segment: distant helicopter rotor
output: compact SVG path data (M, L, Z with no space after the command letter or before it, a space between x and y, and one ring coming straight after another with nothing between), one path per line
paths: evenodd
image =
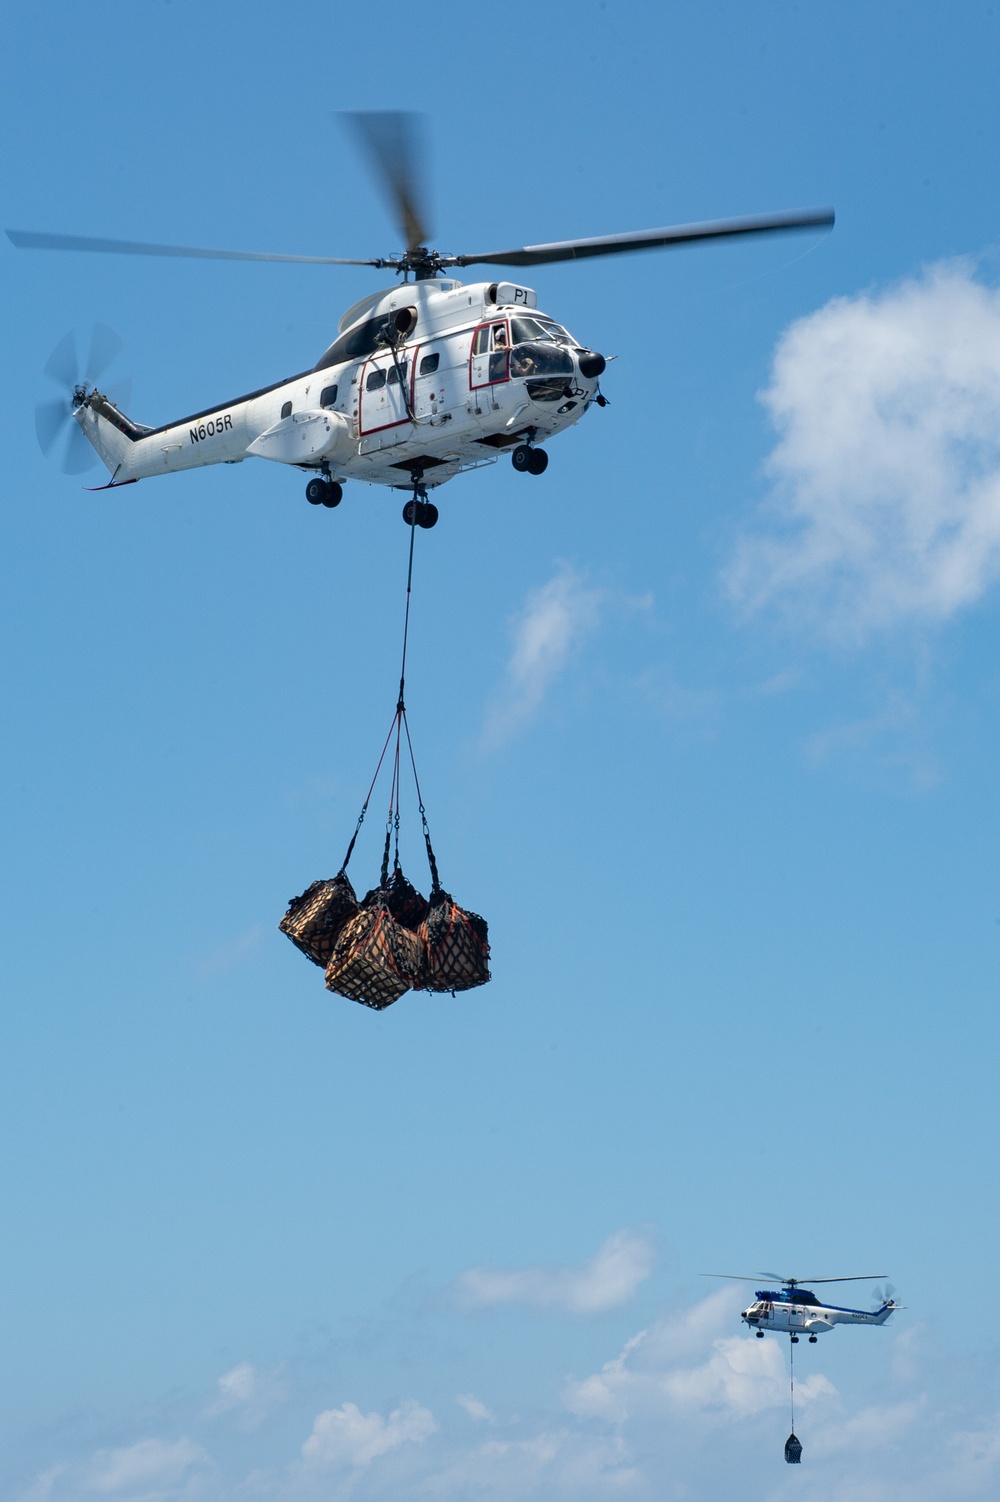
M755 1275L737 1275L705 1273L699 1275L733 1281L757 1282L761 1277L778 1283L784 1288L792 1289L816 1284L839 1283L850 1281L875 1281L884 1279L886 1275L851 1275L844 1277L791 1278L768 1272L762 1272Z

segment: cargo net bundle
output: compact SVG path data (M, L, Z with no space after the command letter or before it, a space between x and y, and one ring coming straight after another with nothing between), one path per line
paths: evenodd
M414 529L412 522L400 686L397 709L341 868L332 879L314 881L303 893L292 899L279 927L309 959L326 970L326 989L376 1010L383 1010L411 989L455 993L486 984L490 980L488 929L484 918L460 907L441 886L421 792L406 715L404 691ZM380 882L359 901L346 872L374 790L393 739L392 777ZM430 894L426 899L403 874L399 857L401 772L404 736L407 757L413 776L431 878Z

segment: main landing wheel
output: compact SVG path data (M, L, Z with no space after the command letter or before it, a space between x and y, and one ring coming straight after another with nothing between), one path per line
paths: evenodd
M795 1335L791 1335L790 1340L792 1344L799 1343L799 1337Z
M810 1335L809 1339L809 1343L817 1343L818 1336L814 1335Z
M310 504L317 505L323 505L332 509L339 505L343 497L343 488L338 482L316 477L308 482L306 489L306 497Z
M404 506L402 513L404 522L409 526L417 525L425 529L429 529L435 526L439 518L438 509L434 503L418 500L410 500Z

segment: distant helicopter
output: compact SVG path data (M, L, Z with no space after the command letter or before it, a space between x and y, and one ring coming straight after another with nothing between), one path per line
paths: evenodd
M65 394L38 406L35 424L43 451L49 452L65 433L64 470L78 474L94 462L85 438L110 470L109 489L160 474L259 456L310 473L305 495L312 505L338 506L348 479L413 491L403 513L408 524L432 527L439 515L426 493L461 472L480 467L509 452L516 471L540 475L549 461L541 442L574 425L593 404L607 405L598 385L607 359L572 336L561 323L539 311L534 290L506 280L464 284L440 272L477 264L524 267L736 236L830 227L835 217L829 209L717 221L467 255L444 254L428 247L427 216L421 203L414 117L393 111L350 116L389 191L407 248L399 255L367 260L196 248L8 229L9 241L21 248L194 258L373 266L403 273L403 284L365 297L342 315L336 338L313 366L300 374L155 428L134 422L95 387L117 345L102 330L82 371L70 335L56 348L45 369Z
M800 1332L806 1332L810 1343L815 1343L819 1334L829 1331L839 1324L883 1325L900 1305L893 1300L887 1287L878 1307L870 1311L823 1304L804 1283L840 1283L848 1281L874 1281L884 1279L885 1275L858 1275L842 1278L814 1278L806 1280L787 1278L771 1273L763 1273L755 1276L707 1274L702 1275L730 1280L754 1282L760 1277L773 1279L781 1285L781 1293L768 1290L755 1290L755 1301L741 1312L741 1319L754 1329L757 1337L762 1339L766 1331L789 1334L792 1345L799 1342Z

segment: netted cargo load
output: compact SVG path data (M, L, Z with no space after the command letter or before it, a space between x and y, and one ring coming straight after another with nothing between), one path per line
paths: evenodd
M366 899L358 913L344 927L326 970L326 989L376 1010L383 1010L401 997L411 987L420 984L424 970L424 947L420 937L396 921L389 909L384 889L375 889Z
M480 915L460 908L448 892L440 890L432 893L429 911L419 931L425 947L425 977L422 988L433 992L453 992L464 991L487 983L491 979L488 962L490 949L487 923Z
M407 929L417 931L430 910L430 904L405 876L398 863L384 887L386 903L392 916Z
M359 912L359 904L351 883L343 870L332 879L314 881L300 896L290 899L288 910L278 926L311 961L325 969L345 924Z
M291 903L279 926L311 960L325 968L327 989L375 1010L385 1010L410 989L441 993L465 991L490 981L488 929L484 918L461 908L441 886L417 772L404 701L406 654L415 525L411 518L410 554L401 672L395 713L338 875L329 881L316 881ZM387 756L391 780L379 882L359 904L346 871L364 823L369 804ZM408 760L411 769L430 874L430 899L424 897L404 874L400 862L400 821L401 775Z

